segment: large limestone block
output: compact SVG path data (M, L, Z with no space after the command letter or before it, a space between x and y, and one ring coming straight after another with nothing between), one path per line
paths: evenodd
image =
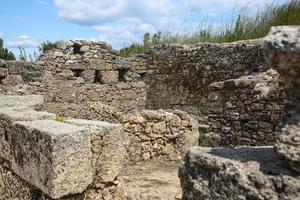
M226 148L206 148L194 147L189 150L181 164L179 171L179 175L183 192L182 200L224 200L222 199L239 200L251 199L264 200L268 199L277 200L283 200L300 199L300 180L293 171L281 166L278 157L271 146L267 147L247 147L234 149Z
M16 95L0 95L0 108L11 107L33 107L37 105L42 104L44 101L44 99L42 95L28 95L24 96Z
M117 176L120 172L123 166L125 154L126 153L124 145L125 141L124 133L123 128L120 124L113 124L105 122L99 121L94 121L79 119L74 119L70 120L66 120L65 122L75 125L86 127L89 131L90 134L93 157L94 181L97 182L113 182Z
M18 121L29 121L38 120L55 119L55 114L44 112L40 112L28 109L29 108L0 108L0 157L4 158L5 160L10 161L11 159L11 136L12 126L13 122Z
M100 71L98 75L101 83L117 83L118 81L119 74L118 71Z
M104 60L100 59L98 59L92 58L89 63L89 65L88 63L89 69L96 70L103 70L107 69L106 66L106 64Z
M90 138L87 129L80 127L51 120L40 120L28 122L22 121L15 122L13 125L12 137L11 141L12 147L12 170L22 178L42 191L46 194L55 199L68 195L83 192L92 182L92 160Z

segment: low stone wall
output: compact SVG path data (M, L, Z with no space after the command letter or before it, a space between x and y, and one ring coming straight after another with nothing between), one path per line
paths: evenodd
M186 149L194 145L197 145L199 140L198 123L196 119L185 112L181 111L170 111L160 110L156 111L152 110L142 110L144 111L126 114L121 116L119 120L122 124L125 132L128 136L129 140L128 150L129 162L137 162L142 160L146 161L161 156L166 156L172 160L180 160L182 153L184 153Z
M266 72L260 73L255 75L243 76L237 79L230 79L225 81L212 83L209 87L209 92L207 96L208 101L207 120L207 125L202 127L201 132L206 132L207 137L206 138L209 146L226 146L249 145L253 145L257 146L262 145L270 145L274 144L276 138L280 133L285 121L287 99L283 88L279 86L279 74L274 70L269 70Z

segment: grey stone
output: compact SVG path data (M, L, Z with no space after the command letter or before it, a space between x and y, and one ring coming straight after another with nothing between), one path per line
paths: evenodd
M1 157L8 161L11 161L11 140L12 126L13 122L18 121L25 121L40 120L51 119L55 119L55 114L48 113L44 112L39 112L26 108L27 109L21 108L13 108L9 107L11 108L0 108L0 157Z
M24 96L16 95L0 95L0 108L11 107L33 107L42 104L44 101L44 99L42 95L28 95Z
M67 46L66 45L64 41L60 41L56 43L56 48L63 50L65 50Z
M6 77L7 75L7 69L0 68L0 79L2 79Z
M12 168L15 173L28 182L38 188L46 194L55 199L63 197L63 196L82 192L86 190L93 180L92 159L90 137L87 129L76 126L49 120L29 121L31 122L18 121L13 124L12 139Z
M99 74L101 83L117 83L118 81L118 71L100 71Z
M96 59L92 58L89 62L88 67L90 68L88 69L97 70L103 70L107 69L105 63L106 62L102 59Z
M89 46L81 46L80 48L80 52L81 52L85 53L89 51Z
M54 57L63 57L64 56L63 52L55 51L53 54Z
M73 119L71 120L66 120L66 123L69 123L75 125L83 126L89 129L89 133L91 138L91 142L93 155L93 159L94 179L97 182L113 182L123 167L125 154L126 152L124 145L125 143L125 137L124 133L123 128L120 124L113 124L105 122L99 121L94 121L79 119Z
M87 68L85 63L71 63L71 65L70 63L68 67L72 70L86 70Z
M295 176L294 172L281 166L278 158L272 147L256 147L246 148L246 147L234 149L226 148L206 148L194 147L189 150L181 164L179 171L179 175L183 192L182 200L197 200L201 199L210 200L218 200L229 199L234 200L257 199L278 199L287 200L300 198L300 179Z
M0 60L0 68L7 68L7 65L5 60L1 59Z

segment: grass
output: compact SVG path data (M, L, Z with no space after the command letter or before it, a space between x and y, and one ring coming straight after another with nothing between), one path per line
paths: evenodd
M249 12L242 10L238 13L234 19L224 24L221 28L210 25L200 26L199 30L195 32L182 34L178 33L172 33L169 31L162 33L160 31L151 36L149 33L145 33L143 44L134 43L131 45L120 50L120 55L123 57L129 57L135 54L139 54L148 51L151 47L155 45L172 43L191 44L195 44L201 42L221 43L232 42L240 40L257 39L266 36L272 26L285 25L300 25L300 0L291 0L280 6L269 5L263 10L259 10L254 15L244 14Z

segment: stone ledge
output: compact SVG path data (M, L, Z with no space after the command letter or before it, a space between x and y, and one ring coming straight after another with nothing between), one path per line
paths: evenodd
M42 104L44 101L44 99L42 95L28 95L24 96L14 95L0 95L0 108L11 107L33 107L37 105Z
M247 147L234 149L224 148L205 148L193 147L188 152L180 166L179 175L183 191L183 200L205 199L209 200L230 199L236 200L249 199L300 199L300 179L293 171L282 166L278 157L272 147L267 146L265 147Z
M92 183L92 172L90 144L90 138L87 129L80 127L54 121L50 120L40 120L28 122L22 121L15 122L13 126L11 142L12 144L12 170L22 178L31 184L35 186L51 197L56 199L71 194L80 193L86 190L88 186Z
M12 126L13 122L18 121L22 121L43 120L48 120L53 119L55 118L55 114L44 112L39 112L26 108L15 108L9 107L11 108L0 108L0 157L1 157L8 161L11 161L11 142Z

